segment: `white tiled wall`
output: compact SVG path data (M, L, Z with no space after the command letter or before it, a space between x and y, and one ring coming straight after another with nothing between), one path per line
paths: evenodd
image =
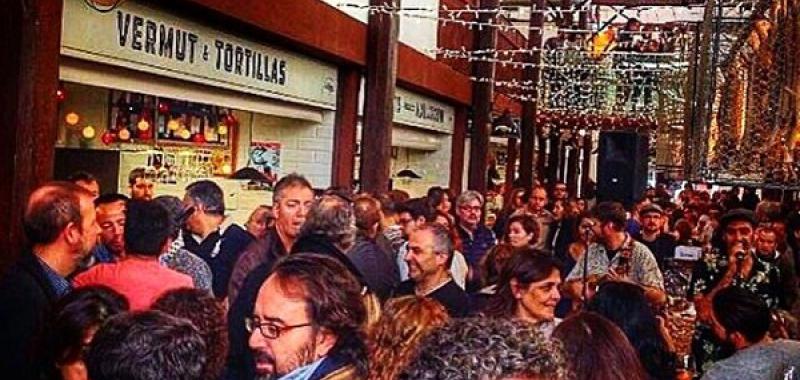
M309 179L314 187L323 188L330 186L330 180L332 160L333 132L334 112L324 112L322 123L250 113L239 120L241 125L237 158L237 168L247 166L248 150L251 141L276 141L281 143L281 168L277 174L281 176L289 173L296 172L305 176Z

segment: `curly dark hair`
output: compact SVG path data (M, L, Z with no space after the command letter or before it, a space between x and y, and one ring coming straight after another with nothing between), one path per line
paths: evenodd
M362 328L367 317L367 312L363 297L361 284L343 263L328 255L312 253L295 253L278 260L271 276L275 276L282 291L302 299L306 302L308 314L316 329L325 328L338 338L328 355L336 355L355 367L358 375L364 377L367 373L367 351L363 329Z
M533 324L524 321L508 319L469 318L452 321L423 340L418 357L399 378L419 380L431 379L446 380L501 379L508 376L521 376L544 377L550 379L565 379L565 359L560 345L544 337Z
M212 380L220 378L225 365L228 349L228 333L225 314L225 309L222 303L206 291L193 288L177 288L169 291L161 295L152 305L151 309L162 311L178 318L184 318L190 321L199 329L207 348L207 360L203 379Z
M624 333L631 344L637 351L642 364L653 379L674 379L676 368L676 358L669 350L665 338L658 329L659 323L649 304L641 287L630 283L622 282L607 282L602 284L595 295L587 305L587 310L595 312L615 323Z

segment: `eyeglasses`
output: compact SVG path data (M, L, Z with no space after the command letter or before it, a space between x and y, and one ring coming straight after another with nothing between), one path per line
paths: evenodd
M276 339L283 333L292 329L297 328L311 326L311 323L306 323L294 325L290 325L282 326L272 321L267 321L261 322L258 317L249 317L245 319L245 328L247 332L252 334L257 328L262 336L267 339Z

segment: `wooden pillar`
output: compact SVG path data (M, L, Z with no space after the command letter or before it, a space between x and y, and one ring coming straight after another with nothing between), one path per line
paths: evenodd
M354 171L356 139L358 116L358 104L361 76L360 70L352 67L340 67L338 73L337 101L333 139L333 149L331 181L331 185L352 189Z
M533 165L534 147L536 136L536 128L541 128L535 124L538 104L534 101L523 103L521 126L521 137L519 177L521 186L529 189L533 183ZM542 28L544 24L544 15L541 11L545 10L546 4L544 0L536 0L532 3L528 47L534 51L529 55L529 62L534 63L535 67L526 67L523 72L523 79L533 88L538 89L541 73L539 65L541 61L542 34ZM542 176L537 165L537 175L541 180ZM537 90L531 94L536 95Z
M55 95L58 85L58 72L63 4L61 0L7 1L0 16L0 51L4 52L0 58L0 111L0 171L4 177L0 185L0 266L4 266L14 259L24 243L21 221L28 195L38 186L52 178L57 130L56 124L57 102Z
M581 194L585 193L590 179L590 175L592 148L592 132L588 130L586 134L583 138L582 151L582 158L581 179L580 183L581 187Z
M553 186L558 179L558 173L561 156L561 143L559 134L557 133L550 136L548 140L549 146L549 152L546 169L547 186Z
M567 165L567 173L566 180L564 181L567 185L568 192L570 196L574 196L577 192L579 181L578 174L579 170L578 166L579 162L579 156L583 153L578 147L573 147L567 150L569 154Z
M489 149L489 140L491 125L491 116L493 92L494 64L490 62L473 62L473 75L479 78L488 78L487 82L473 82L473 114L472 133L470 143L470 152L468 188L483 193L487 191L487 176ZM496 27L484 27L477 31L477 37L476 50L482 50L494 49L496 45ZM480 0L481 9L497 9L500 0ZM478 20L482 23L493 23L496 15L489 13L480 13ZM491 53L486 56L492 57Z
M386 192L389 187L391 161L390 160L395 84L397 68L397 42L399 25L396 14L387 14L380 12L374 12L369 15L367 35L367 59L365 92L364 123L362 129L361 165L360 170L361 190L377 194ZM398 0L370 0L370 6L398 7Z
M503 190L504 195L509 193L514 187L514 182L516 175L516 163L518 154L517 139L515 138L509 138L507 148L507 156L506 167L505 184Z
M547 157L547 152L548 136L537 133L537 150L536 173L536 177L539 182L542 183L545 181L545 164Z
M462 190L463 177L466 133L468 118L468 114L467 107L460 106L455 108L454 123L454 129L452 137L452 141L450 167L449 189L452 195L460 194Z

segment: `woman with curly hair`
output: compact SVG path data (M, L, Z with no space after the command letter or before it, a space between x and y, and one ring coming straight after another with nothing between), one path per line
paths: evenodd
M406 296L390 300L386 305L381 318L371 330L368 341L369 351L369 380L395 380L405 368L416 356L421 340L437 328L441 327L450 319L445 307L432 299L413 296Z
M419 354L399 378L412 380L490 380L541 379L558 380L567 378L565 371L565 357L560 345L544 337L534 325L519 320L483 318L469 318L467 319L453 320L445 326L432 332L421 344Z

